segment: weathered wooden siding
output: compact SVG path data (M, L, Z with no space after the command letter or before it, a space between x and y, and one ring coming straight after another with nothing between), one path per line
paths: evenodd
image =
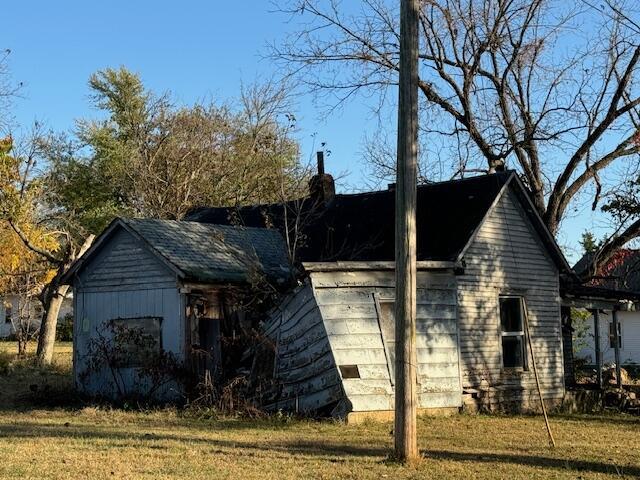
M324 324L311 286L308 282L289 295L271 315L265 326L265 333L275 344L274 378L279 385L279 390L273 402L266 406L271 409L305 412L315 412L342 399L343 395L340 379L333 357Z
M86 368L86 352L89 343L108 320L120 318L151 317L161 317L162 347L165 351L176 353L180 359L184 353L184 310L183 299L178 289L176 276L126 231L117 232L109 243L83 270L74 283L74 308L75 312L74 333L74 367L76 382L80 382L80 376ZM77 385L94 393L107 388L108 379L105 374L91 375L92 381L90 385ZM126 379L131 372L123 372Z
M490 212L464 256L466 266L464 274L458 277L458 307L463 388L469 392L480 390L483 400L491 405L504 400L510 400L525 408L537 406L529 403L535 399L536 389L533 371L509 371L502 368L502 353L500 331L499 294L515 294L524 296L527 305L532 341L544 396L551 399L561 399L564 393L559 285L558 270L530 223L517 198L511 191L507 191Z
M394 300L394 275L392 271L361 271L357 272L316 272L311 274L312 284L336 366L357 365L360 378L342 378L342 385L351 411L392 410L394 406L393 367L394 345L393 330L385 332L380 323L380 303ZM461 405L461 391L458 361L456 313L456 284L454 274L418 272L417 345L420 408L457 407Z

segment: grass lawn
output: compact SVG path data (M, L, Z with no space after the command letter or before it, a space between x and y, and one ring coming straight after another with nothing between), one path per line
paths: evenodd
M84 406L73 409L45 408L32 405L24 387L21 394L12 396L12 405L4 404L0 396L0 479L75 479L84 478L151 479L178 479L227 478L236 480L267 479L365 478L369 479L424 478L499 478L518 479L541 478L640 478L640 418L622 415L600 416L553 416L552 421L558 447L553 450L548 447L542 418L531 416L481 416L462 415L446 418L422 418L419 425L420 445L425 458L419 465L406 467L385 460L392 445L391 424L346 425L330 421L319 422L279 418L257 421L234 419L196 419L170 409L147 412L131 412ZM4 388L8 378L34 378L43 383L48 374L59 381L70 356L69 347L64 345L53 373L43 372L27 361L0 372L0 388ZM0 343L0 350L6 361L8 345ZM23 405L14 405L22 397Z

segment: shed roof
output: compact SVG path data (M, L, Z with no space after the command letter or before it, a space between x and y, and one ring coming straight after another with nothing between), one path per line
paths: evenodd
M282 284L291 276L286 246L279 232L272 229L204 224L195 222L152 219L132 219L118 218L104 231L91 248L74 266L65 277L65 281L80 271L87 263L108 241L116 230L124 229L135 236L154 254L181 277L188 280L211 283L222 282L250 282L254 273L263 273L270 279Z
M297 254L298 260L305 262L346 261L394 261L395 190L389 190L356 194L338 194L328 205L320 207L309 198L284 204L273 204L236 208L202 208L194 210L187 218L194 221L215 224L238 224L256 227L272 225L285 234L292 229L292 225L299 229L301 246ZM457 261L497 199L508 185L512 184L534 227L562 270L570 270L554 239L543 224L530 201L526 190L514 172L510 171L418 186L417 191L417 261Z

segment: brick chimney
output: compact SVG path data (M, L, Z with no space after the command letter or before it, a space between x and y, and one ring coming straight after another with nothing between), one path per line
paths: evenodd
M321 151L317 151L317 166L318 170L317 174L312 177L309 182L309 190L311 199L316 203L321 203L326 205L332 202L335 196L335 185L333 177L329 174L325 174L324 161L324 153Z

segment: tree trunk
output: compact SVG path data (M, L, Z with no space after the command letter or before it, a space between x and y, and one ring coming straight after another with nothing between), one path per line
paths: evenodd
M53 290L53 292L44 306L44 313L40 329L37 352L38 362L41 366L45 366L50 365L52 361L55 342L57 323L60 309L69 289L69 285L58 285Z
M90 247L95 239L95 235L89 235L76 255L71 255L67 262L59 268L56 275L43 293L41 300L44 308L44 313L40 329L40 334L38 340L37 355L38 363L42 366L50 365L53 357L57 324L60 308L64 300L69 289L69 285L61 285L59 281L76 259L80 258Z

